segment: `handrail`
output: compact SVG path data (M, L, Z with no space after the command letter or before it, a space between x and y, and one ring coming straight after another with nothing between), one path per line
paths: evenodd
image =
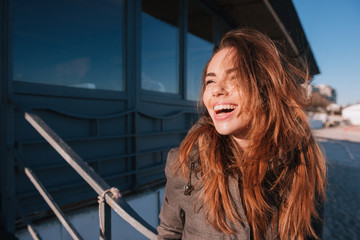
M17 150L11 149L12 153L16 159L19 165L24 171L27 176L35 187L46 202L53 211L62 224L68 232L72 237L73 239L77 239L79 240L83 239L71 223L64 214L43 185L36 176L31 169L25 166L21 157Z
M26 223L27 227L28 230L30 234L34 240L42 240L42 239L36 229L33 225L31 221L24 212L20 206L20 204L18 200L15 196L15 195L12 194L8 196L12 199L11 200L16 204L14 204L18 213L24 221Z
M105 191L111 187L79 156L78 156L68 144L64 142L62 138L57 135L37 114L30 109L24 110L19 107L18 108L24 112L24 117L45 140L58 152L79 175L96 191L99 196L102 196ZM136 213L123 198L113 199L111 193L105 193L105 200L115 212L132 226L146 237L150 239L156 239L156 230Z

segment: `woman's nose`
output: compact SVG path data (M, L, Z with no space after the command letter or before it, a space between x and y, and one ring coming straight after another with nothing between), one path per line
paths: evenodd
M222 83L218 83L213 87L212 92L213 96L215 96L228 95L229 93L227 89L226 84Z

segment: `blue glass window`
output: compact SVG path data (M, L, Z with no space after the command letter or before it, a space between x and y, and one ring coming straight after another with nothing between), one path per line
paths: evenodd
M194 35L188 32L188 50L187 57L188 55L187 68L187 99L192 100L198 100L199 95L201 88L202 81L201 77L202 73L204 67L211 57L214 46L215 45Z
M188 100L198 100L199 95L201 88L202 79L201 78L202 72L204 67L209 60L211 58L214 46L214 17L196 4L189 0L188 19L187 49L187 73L186 96Z
M101 1L95 0L82 1L78 0L59 0L55 1L41 0L15 0L13 63L13 79L17 81L93 89L103 89L121 91L125 90L123 49L124 23L124 0L105 0Z
M179 51L179 29L178 25L179 5L178 0L169 0L165 1L155 0L143 0L142 5L141 32L141 85L142 89L160 92L173 93L179 93L178 55Z

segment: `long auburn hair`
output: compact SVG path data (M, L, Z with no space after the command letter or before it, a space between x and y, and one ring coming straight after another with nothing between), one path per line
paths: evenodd
M241 113L247 113L251 120L249 124L246 138L249 144L241 149L231 136L221 135L217 132L212 121L201 100L205 122L189 132L180 147L179 159L174 167L174 172L180 169L186 179L189 175L192 151L197 150L200 161L200 167L201 179L204 185L198 200L204 207L205 216L211 225L216 229L227 234L233 234L237 230L232 228L227 219L238 224L244 221L236 210L229 192L229 186L228 179L230 175L238 176L241 197L247 219L251 228L254 239L259 240L264 238L270 226L275 233L281 240L290 239L304 240L307 235L317 237L311 223L313 218L318 218L316 206L325 200L326 166L324 157L312 134L306 115L303 110L309 103L304 85L309 83L308 73L288 61L278 50L274 42L265 35L255 30L245 29L238 29L227 33L222 39L215 53L223 49L228 48L232 50L231 59L238 70L237 83L242 92ZM205 65L201 95L205 88L204 79L207 69Z

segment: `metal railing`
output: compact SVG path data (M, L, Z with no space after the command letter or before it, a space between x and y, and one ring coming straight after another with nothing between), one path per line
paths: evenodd
M150 239L156 239L156 230L136 213L123 198L113 198L113 194L108 191L111 187L79 156L72 149L64 140L60 137L34 112L30 109L24 110L20 108L19 109L24 112L24 117L32 126L67 162L93 189L99 196L104 196L105 201L101 202L99 207L100 227L104 231L100 231L100 239L111 240L111 209L112 209L129 224L146 237ZM19 165L24 171L27 176L42 196L73 239L83 239L72 225L55 202L31 169L24 165L20 153L15 149L11 149L11 150ZM28 226L29 232L34 239L42 239L39 235L29 219L22 212L18 205L18 211ZM13 195L13 197L16 202L16 198Z

